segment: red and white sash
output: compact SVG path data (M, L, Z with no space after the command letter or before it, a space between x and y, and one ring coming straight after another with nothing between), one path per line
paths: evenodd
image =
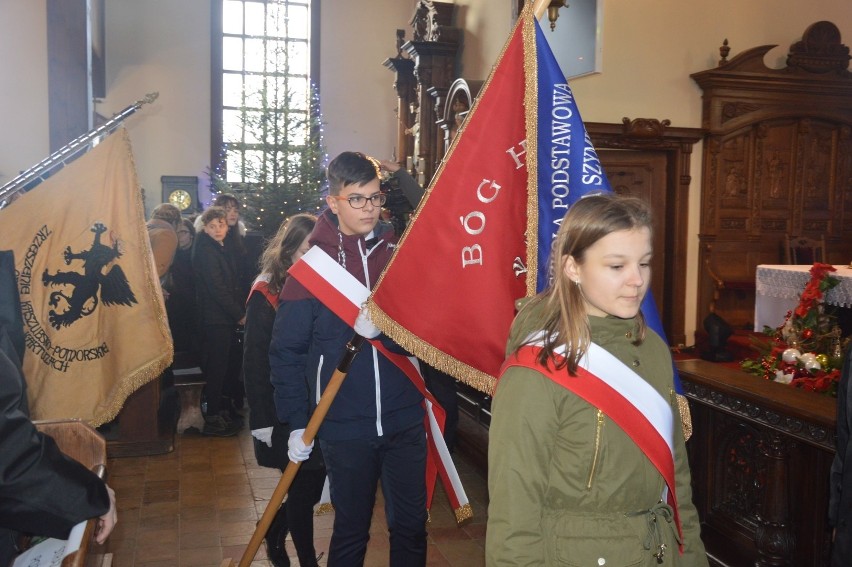
M545 369L537 360L542 344L534 342L522 347L505 361L501 373L511 366L524 366L535 370L572 392L603 412L629 436L643 452L663 477L666 485L662 497L673 507L678 533L683 536L676 499L673 436L674 421L670 404L656 390L634 371L599 345L592 343L579 363L576 376L570 376L565 368L557 372L550 363ZM564 358L565 346L557 349L555 354Z
M370 344L400 368L423 395L426 412L425 424L428 442L427 471L427 508L431 508L431 504L437 477L441 477L447 494L459 523L472 517L471 507L443 437L445 412L426 388L417 359L391 352L379 340L371 339ZM287 271L324 305L352 327L362 306L370 294L370 290L319 248L314 246Z
M269 286L270 275L267 273L264 274L260 274L254 281L248 295L246 303L247 303L253 293L257 292L262 294L274 309L277 309L279 301L279 295L271 292Z

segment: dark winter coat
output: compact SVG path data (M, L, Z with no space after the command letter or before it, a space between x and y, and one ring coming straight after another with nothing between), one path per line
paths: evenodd
M290 430L288 424L279 422L273 401L274 391L270 381L269 348L276 310L262 290L252 290L247 304L244 342L243 365L245 392L250 411L249 417L251 430L273 427L272 448L257 439L253 439L255 454L257 463L262 466L283 469L287 464L288 439ZM323 464L319 447L316 445L308 460L302 463L301 468L321 468Z
M192 257L192 264L195 280L200 325L236 325L244 315L244 306L245 294L241 293L238 270L233 261L233 257L224 246L218 243L203 231L197 235L193 244Z
M327 385L344 351L344 347L354 334L353 329L321 303L294 279L290 277L285 284L275 322L270 350L270 360L278 418L295 429L304 428L314 405ZM401 431L422 422L424 411L421 405L423 397L406 376L390 361L366 342L357 355L319 431L319 438L330 440L368 439ZM318 246L347 269L352 275L369 288L373 287L392 254L397 239L388 225L380 223L368 237L343 235L339 230L336 216L327 209L320 217L310 238L310 244ZM385 335L379 335L384 344L396 352L405 352Z

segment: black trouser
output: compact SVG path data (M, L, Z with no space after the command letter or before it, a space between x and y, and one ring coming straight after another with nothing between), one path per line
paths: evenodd
M314 507L321 497L326 474L324 468L310 469L303 468L298 471L289 490L288 495L283 505L286 515L288 528L301 566L305 567L317 565L314 543Z
M336 511L328 561L328 567L347 567L363 565L366 552L378 481L381 480L390 542L390 567L411 567L424 566L426 562L427 535L425 527L427 521L425 474L427 448L425 430L421 423L395 434L363 440L330 441L320 440L330 482L332 503Z
M235 408L241 408L244 402L245 394L242 372L243 348L243 339L242 327L236 327L232 330L230 345L230 355L228 361L227 371L223 382L222 395ZM230 409L228 406L222 409Z
M234 325L214 325L206 324L202 326L203 340L203 370L205 374L206 382L204 392L207 403L207 416L218 416L222 408L221 400L225 378L227 374L231 348L231 342L234 331Z

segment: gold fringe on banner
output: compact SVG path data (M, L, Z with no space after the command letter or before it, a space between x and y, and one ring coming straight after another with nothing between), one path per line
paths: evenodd
M372 322L394 341L419 359L436 368L460 380L466 384L488 395L492 395L496 384L495 378L475 368L460 361L426 342L409 331L389 316L373 302L369 301L367 305Z
M538 274L538 227L537 146L538 103L537 74L537 54L535 24L532 2L527 2L521 17L523 26L522 31L523 40L525 89L524 100L526 136L526 157L525 161L527 172L527 228L526 235L527 269L526 279L527 297L535 296Z

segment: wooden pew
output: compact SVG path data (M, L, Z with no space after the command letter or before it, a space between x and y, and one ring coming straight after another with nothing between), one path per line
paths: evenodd
M47 420L34 422L40 432L53 438L62 452L68 456L78 461L101 477L105 479L107 454L105 439L91 426L79 420ZM94 534L98 518L88 520L80 549L63 559L61 567L110 567L112 563L112 554L103 552L94 540Z

